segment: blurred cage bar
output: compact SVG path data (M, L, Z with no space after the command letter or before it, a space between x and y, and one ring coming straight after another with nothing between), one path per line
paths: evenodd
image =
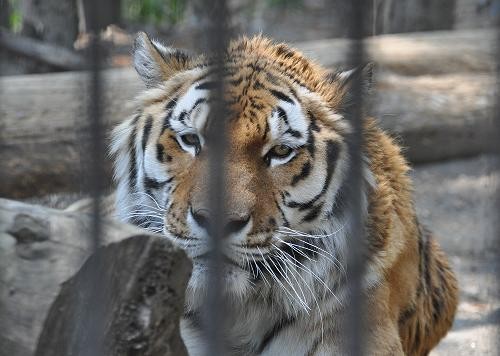
M496 74L497 80L496 91L496 111L494 119L494 129L496 129L497 137L500 138L500 15L496 20L496 27L497 31L496 38ZM496 189L496 205L494 205L497 211L496 227L494 225L494 230L496 233L496 243L497 251L500 251L500 183L497 182ZM496 279L496 289L499 296L500 294L500 264L498 264L495 273ZM496 163L496 167L492 167L500 170L500 140L497 140L496 149L496 154L497 158ZM496 333L496 339L500 341L500 329ZM500 355L500 350L497 350L497 354Z
M88 59L88 82L86 87L87 121L87 128L81 136L80 146L88 156L81 158L82 165L81 170L85 176L83 182L84 190L92 199L90 239L95 254L100 246L103 227L100 208L104 191L105 173L103 168L106 149L104 141L103 118L104 96L102 95L103 79L101 68L103 61L103 54L99 34L102 14L99 7L100 0L87 0L89 32L91 36L87 55ZM81 281L81 289L88 297L86 304L82 299L75 301L75 333L71 348L78 356L105 355L104 341L102 337L104 333L104 309L107 287L101 285L102 265L102 259L97 254L93 263L89 264L89 271Z
M353 217L349 227L349 238L351 247L348 252L347 261L347 283L348 287L347 322L345 340L347 340L347 354L354 356L360 356L364 354L363 320L364 314L364 304L362 286L365 263L364 228L361 203L363 186L362 175L362 156L361 152L363 143L363 67L366 61L363 39L365 35L365 14L366 2L362 0L350 0L349 5L349 37L351 41L347 59L348 67L357 71L352 84L352 103L349 114L353 131L348 141L348 150L351 164L348 170L346 179L351 183L348 195L348 207L353 211L349 214Z
M201 1L205 9L208 27L206 43L214 55L212 59L218 83L212 94L217 100L213 101L211 115L213 124L209 133L212 142L216 143L210 158L211 209L213 213L212 235L214 251L210 278L212 287L206 301L206 313L204 321L207 340L207 355L215 356L224 354L224 347L221 333L225 319L231 316L226 315L221 303L221 274L222 270L221 245L224 233L222 228L225 217L224 202L224 174L225 128L229 112L223 100L224 90L224 51L231 35L228 5L225 0ZM350 10L349 32L351 40L348 62L350 68L359 68L353 84L354 104L351 114L354 130L351 137L349 150L352 162L348 180L352 182L350 195L351 203L355 218L350 228L353 245L361 248L350 250L348 262L349 306L348 304L347 354L357 356L363 354L363 306L362 277L365 265L363 243L363 225L361 217L361 193L363 188L361 178L362 148L363 84L362 67L367 61L363 40L366 32L364 27L366 2L361 0L353 0L349 2ZM102 228L100 213L100 201L103 194L104 171L103 165L106 148L104 141L102 120L104 103L102 92L104 85L101 69L103 55L98 36L93 35L89 52L89 67L88 120L90 137L84 136L82 146L89 147L88 154L89 169L81 169L87 173L87 192L94 198L92 219L91 237L95 251L99 247ZM75 315L85 315L84 319L75 320L75 323L84 323L77 329L82 332L74 336L78 355L87 356L104 355L102 333L103 324L101 307L105 289L98 285L100 271L97 259L90 278L80 287L91 295L89 305L75 305L79 310ZM88 0L90 32L96 34L99 28L99 0ZM500 104L497 113L497 128L500 136ZM500 59L500 23L498 29L498 59ZM496 73L500 78L500 68ZM4 104L0 96L0 105ZM497 149L500 155L500 144Z
M215 73L215 86L211 94L212 98L211 104L208 133L208 139L211 144L211 150L209 154L209 182L211 186L209 194L209 206L212 214L211 218L210 235L212 239L212 258L209 262L210 275L209 279L211 288L208 292L205 308L204 323L204 330L207 348L207 355L220 355L225 354L223 339L223 334L226 316L224 312L221 295L223 266L221 247L224 240L225 213L225 193L224 189L225 181L224 173L225 169L226 126L229 114L224 98L225 52L230 38L228 6L226 0L218 0L213 2L203 1L204 13L208 15L208 29L205 42L209 50L213 55L212 61Z

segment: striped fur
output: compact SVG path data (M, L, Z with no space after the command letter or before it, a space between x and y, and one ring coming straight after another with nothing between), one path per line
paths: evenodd
M256 37L233 42L227 50L224 99L229 107L225 176L228 239L224 243L223 296L229 317L223 331L228 353L238 355L327 355L344 353L347 253L353 246L351 238L350 184L346 176L350 161L346 146L351 132L349 113L351 80L356 71L330 73L287 46ZM209 287L207 259L209 253L208 156L211 145L205 133L216 118L209 116L210 104L217 99L210 94L215 80L210 57L190 57L177 50L167 48L142 34L136 40L134 62L148 89L137 98L137 113L114 129L111 151L115 158L115 177L117 184L117 208L120 218L163 235L185 249L193 262L193 271L188 288L185 316L181 323L183 337L191 355L203 354L202 303ZM377 127L372 119L367 118L364 125L362 211L366 234L367 267L363 285L370 314L367 318L368 355L425 355L450 328L456 306L456 282L444 255L418 224L413 206L407 165L393 141Z

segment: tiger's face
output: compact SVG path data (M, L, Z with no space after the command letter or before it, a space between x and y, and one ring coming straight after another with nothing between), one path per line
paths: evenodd
M227 53L224 100L230 112L227 123L224 178L226 215L223 220L226 236L223 246L226 293L245 296L253 285L263 279L281 253L310 254L306 244L317 235L339 233L346 219L342 195L345 191L345 178L349 160L345 140L351 128L343 113L348 101L349 80L353 72L329 74L287 47L273 44L261 38L243 39L232 44ZM207 59L191 58L140 35L136 41L135 66L149 88L138 100L140 108L137 115L115 128L112 151L118 156L114 174L118 182L118 211L121 218L166 236L185 249L194 266L189 288L200 296L206 290L208 277L207 262L211 246L209 233L213 218L209 198L209 158L213 144L207 134L207 128L217 119L210 115L211 103L217 99L212 96L215 77ZM344 241L339 237L336 242L339 254Z

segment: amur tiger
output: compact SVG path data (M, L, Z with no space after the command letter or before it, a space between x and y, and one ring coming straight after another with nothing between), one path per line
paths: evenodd
M229 108L225 171L227 242L224 246L223 287L224 309L228 316L223 334L227 353L237 355L339 355L347 353L344 333L346 324L348 252L355 248L349 223L353 219L349 198L350 181L347 174L351 162L347 147L352 127L349 111L353 78L358 74L368 82L369 72L360 70L330 72L291 48L259 36L232 41L225 54L224 99ZM207 260L211 246L208 233L212 216L208 200L208 156L212 147L205 131L211 120L209 105L219 98L213 98L214 70L210 56L190 56L180 50L169 48L141 33L134 42L134 66L147 88L137 99L137 113L113 129L111 151L115 158L115 177L117 184L117 209L120 218L160 234L182 247L194 264L188 287L181 333L190 355L202 355L206 348L201 319L204 300L210 287ZM419 225L412 200L412 185L408 175L409 167L395 142L378 127L375 120L366 117L363 126L362 212L366 265L362 285L365 302L365 350L368 355L426 355L447 332L452 323L457 305L457 283L445 256L431 235Z

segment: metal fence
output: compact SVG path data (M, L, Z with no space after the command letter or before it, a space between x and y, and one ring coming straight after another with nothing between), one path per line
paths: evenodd
M210 283L212 287L207 297L204 319L207 338L207 355L224 355L224 348L220 325L224 325L224 319L228 318L220 301L222 260L221 246L225 232L223 228L225 213L224 175L225 167L224 156L226 144L225 130L228 111L223 101L215 101L211 110L212 117L214 124L209 134L211 141L216 143L210 154L210 205L214 221L211 232L214 254L212 260ZM106 147L102 119L105 105L103 93L104 79L101 74L103 58L101 44L98 36L92 36L89 51L89 74L88 79L90 91L87 108L90 140L90 145L86 141L81 144L88 147L86 165L83 170L88 175L86 181L88 193L93 199L91 239L95 250L99 248L102 232L100 202L104 192L103 179ZM362 76L356 76L353 85L352 125L354 130L348 148L351 158L351 164L347 179L351 182L352 192L348 197L352 200L353 218L351 229L354 245L363 246L363 222L361 210L362 172L362 121L364 103ZM357 355L368 354L364 349L363 320L365 313L361 281L365 268L364 253L363 249L350 249L348 279L349 286L348 325L347 331L349 355ZM217 97L224 97L224 51L231 37L230 14L226 0L215 1L203 1L204 11L207 15L207 28L205 42L214 55L214 65L218 78L213 95ZM94 283L101 272L98 262L90 275L94 277L85 282L80 288L91 291L90 304L85 306L85 310L90 311L80 335L75 335L75 342L80 351L79 355L94 356L103 354L101 338L103 327L102 311L100 307L105 293L102 287ZM363 40L366 33L366 2L361 0L348 1L350 47L348 61L350 68L361 68L368 60ZM88 6L91 33L99 33L99 0L90 0ZM74 308L84 308L78 305Z

